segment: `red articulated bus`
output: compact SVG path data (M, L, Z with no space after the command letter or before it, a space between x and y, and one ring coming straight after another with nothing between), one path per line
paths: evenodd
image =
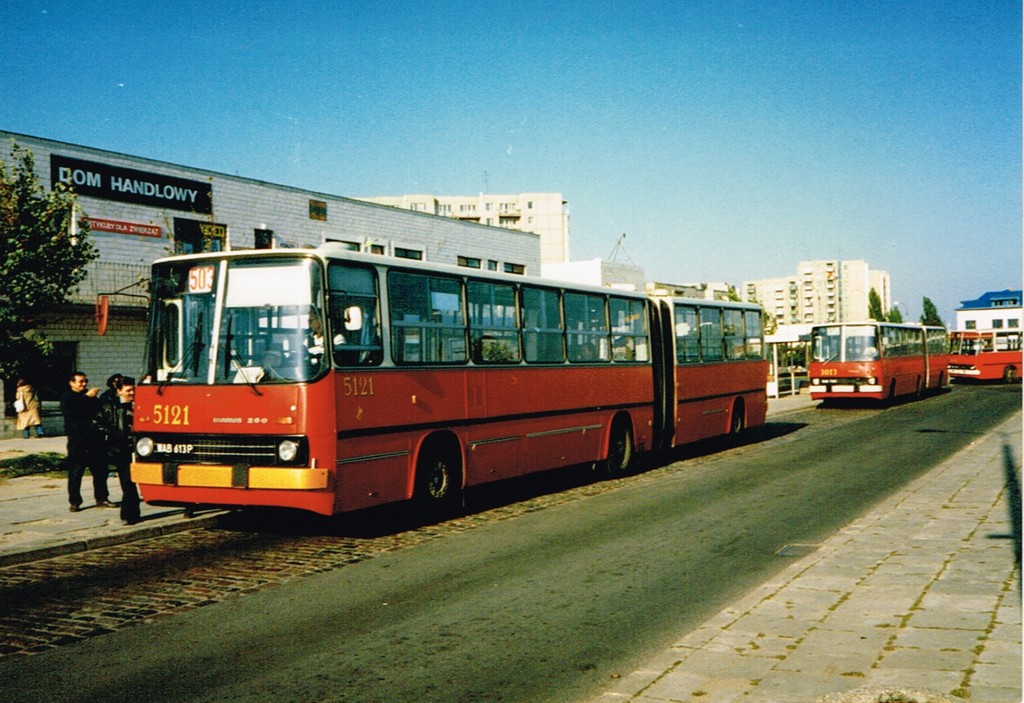
M944 327L901 324L871 321L860 323L841 323L816 325L811 329L812 357L809 369L811 399L862 399L891 400L904 395L920 395L927 391L942 389L948 382L948 336Z
M752 305L648 297L643 294L355 253L334 244L315 250L268 250L171 257L154 262L147 370L151 382L138 385L135 412L136 454L131 473L147 502L160 505L279 506L330 514L412 499L431 511L453 508L466 487L558 467L591 463L612 477L628 470L636 452L655 450L764 423L766 403L760 308Z
M1006 383L1017 383L1021 381L1021 370L1024 366L1022 355L1021 330L970 330L951 332L951 352L949 366L949 375L955 380L1002 381Z

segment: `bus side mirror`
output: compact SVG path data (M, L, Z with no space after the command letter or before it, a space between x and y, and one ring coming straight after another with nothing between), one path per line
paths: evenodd
M363 318L362 309L358 306L351 306L345 309L344 318L345 331L360 331L363 326Z

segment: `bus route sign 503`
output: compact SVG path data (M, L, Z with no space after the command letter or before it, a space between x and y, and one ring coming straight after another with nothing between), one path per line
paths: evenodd
M193 294L210 293L213 289L214 275L215 269L213 265L206 265L192 267L189 272L188 283L188 292Z

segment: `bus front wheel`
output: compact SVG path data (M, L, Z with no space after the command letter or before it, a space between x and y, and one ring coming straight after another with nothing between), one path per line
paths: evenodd
M461 463L458 458L458 451L444 442L435 442L423 448L417 463L414 496L414 500L421 511L429 517L441 517L453 514L461 504Z

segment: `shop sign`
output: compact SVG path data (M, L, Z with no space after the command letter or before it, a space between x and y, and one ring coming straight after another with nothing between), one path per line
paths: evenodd
M51 154L51 187L61 183L72 188L78 195L130 203L207 214L212 213L212 183L187 179Z
M94 218L88 218L88 224L92 232L108 232L120 234L158 238L162 236L161 227L156 225L136 223Z

